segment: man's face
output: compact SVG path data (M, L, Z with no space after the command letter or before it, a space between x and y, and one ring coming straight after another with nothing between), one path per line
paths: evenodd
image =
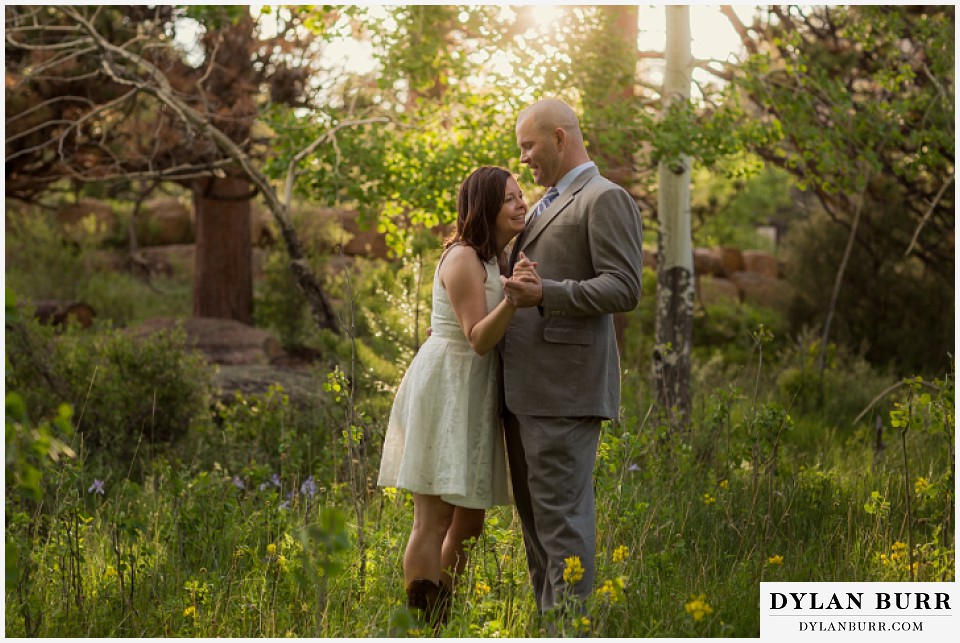
M559 171L561 160L561 151L560 136L556 131L550 132L538 127L533 117L528 116L519 121L516 128L517 140L521 152L520 161L530 167L536 184L545 187L554 186L560 178Z

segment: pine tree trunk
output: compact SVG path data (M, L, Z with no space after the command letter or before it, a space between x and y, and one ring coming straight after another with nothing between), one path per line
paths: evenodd
M686 425L691 408L690 361L694 291L690 206L690 160L685 155L678 160L659 164L659 192L658 279L656 317L656 345L654 350L653 373L657 407L665 420L676 426ZM664 82L664 109L676 101L689 100L691 67L689 6L667 6L666 72Z
M196 250L193 316L233 319L248 324L252 323L253 302L250 215L251 186L246 179L230 177L198 180L193 187L196 218Z

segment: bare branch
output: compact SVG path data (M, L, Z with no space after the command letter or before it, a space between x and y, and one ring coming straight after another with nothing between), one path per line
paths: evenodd
M951 173L947 179L943 184L916 228L910 243L903 256L908 256L914 249L918 240L920 233L932 216L936 208L939 204L948 187L954 183L955 174Z
M87 98L78 96L56 96L51 98L11 116L6 119L6 127L20 119L25 117L39 110L52 105L58 102L63 102L72 101L84 103L89 107L93 107L94 103Z
M740 38L741 42L747 50L749 54L754 55L758 53L757 43L754 39L750 37L748 29L742 22L733 9L732 5L721 5L719 12L727 18Z

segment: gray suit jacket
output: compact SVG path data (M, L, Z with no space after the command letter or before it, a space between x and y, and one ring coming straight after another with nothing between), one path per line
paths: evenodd
M506 406L513 414L564 417L597 416L607 418L618 418L620 402L620 379L619 360L611 313L631 311L637 306L641 292L642 229L640 211L632 197L622 188L599 175L597 168L588 168L521 234L513 255L521 249L530 260L537 261L543 287L543 306L517 309L502 345Z

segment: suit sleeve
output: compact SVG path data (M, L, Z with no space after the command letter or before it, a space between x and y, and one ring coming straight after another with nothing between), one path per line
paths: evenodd
M602 190L588 206L584 222L584 233L595 276L580 280L569 279L560 281L544 279L542 283L543 293L542 307L547 315L596 315L631 311L638 305L641 292L642 270L642 233L640 210L630 195L620 188Z

